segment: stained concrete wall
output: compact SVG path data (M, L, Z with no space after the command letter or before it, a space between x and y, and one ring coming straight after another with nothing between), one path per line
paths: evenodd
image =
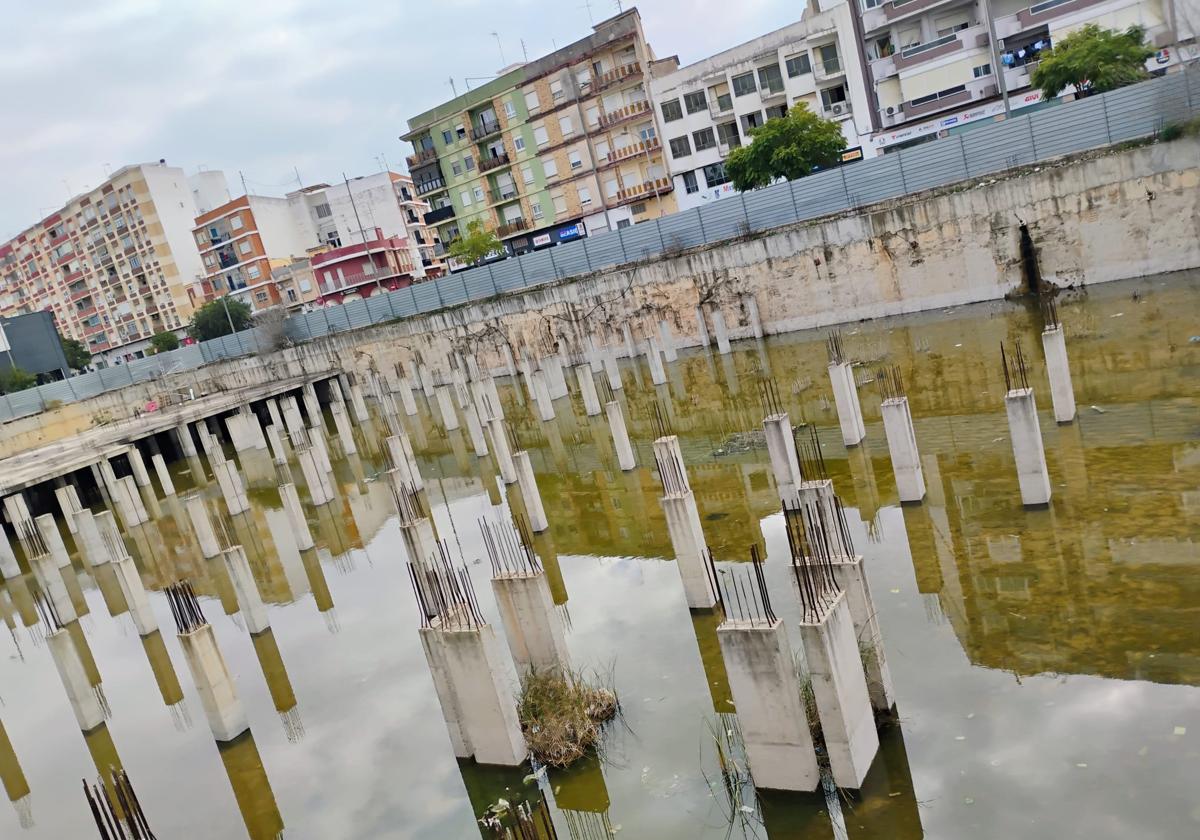
M0 457L85 430L100 418L122 419L147 401L192 387L211 393L328 370L343 361L388 370L398 361L412 366L415 351L429 364L443 368L452 349L470 349L495 370L505 368L499 345L486 343L467 348L452 341L467 325L496 324L515 348L538 346L547 314L560 312L563 304L607 302L599 309L615 343L622 324L631 323L639 334L651 334L667 319L680 347L699 344L700 328L693 313L701 298L726 317L733 338L753 335L746 303L753 295L768 334L999 298L1022 288L1019 224L1026 223L1038 250L1042 277L1058 285L1105 282L1200 266L1200 140L1189 138L1121 151L1101 151L919 193L852 211L635 263L428 315L331 336L269 354L218 363L131 387L5 424ZM572 347L581 346L582 335L559 337ZM497 332L487 329L481 342L494 342Z

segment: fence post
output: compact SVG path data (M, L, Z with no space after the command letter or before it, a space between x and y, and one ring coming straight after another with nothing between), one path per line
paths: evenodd
M1025 116L1026 122L1029 132L1029 137L1031 146L1032 158L1033 162L1038 160L1038 155L1036 147L1036 142L1033 129L1031 116Z
M1108 112L1108 98L1105 94L1101 96L1102 108L1106 129L1106 137L1110 146L1113 142Z
M846 181L845 170L843 166L838 168L843 187L843 192L845 204L848 208L852 207L852 204ZM903 173L902 169L903 161L901 158L900 162L902 187L907 194L907 189L904 185Z
M624 243L620 227L614 231L618 238L618 241L621 247L623 263L629 262Z
M666 253L666 247L661 228L661 216L655 219L655 225L660 241L660 255Z
M700 206L695 208L698 223L701 235L701 242L707 244L707 236L704 229L702 213L702 207Z
M751 227L745 201L745 192L741 192L739 193L743 215L745 230L748 233L751 229Z
M328 314L329 306L327 305L321 308L322 314L324 318L326 327L326 333L330 335L333 331L331 323Z
M963 140L963 135L961 134L956 136L957 137L964 166L964 178L970 178L970 169L965 150L965 146Z
M551 246L551 247L547 249L548 252L553 274L555 279L559 279L558 269L553 255L555 246Z
M528 287L528 282L525 271L525 268L521 256L515 257L522 277L523 285Z
M498 289L495 282L494 275L491 265L486 266L488 272L489 280L492 286L493 294L494 295L498 294Z

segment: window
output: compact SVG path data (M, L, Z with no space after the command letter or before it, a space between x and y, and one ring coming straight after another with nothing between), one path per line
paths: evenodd
M526 165L521 168L522 179L525 184L531 184L534 180L534 174L531 165Z
M678 99L672 99L661 104L662 115L665 122L671 122L682 118L683 113Z
M239 244L239 252L244 255L249 254L251 250L251 244L249 240L242 240Z
M464 139L466 136L466 131L464 125L461 123L455 126L455 133L458 139Z
M471 171L475 169L475 162L472 155L469 154L465 155L463 160L464 166L467 171Z
M717 94L717 103L718 111L723 112L728 111L732 109L732 95L727 91Z
M689 93L684 95L683 99L688 115L707 109L707 100L704 91Z
M708 187L715 187L726 183L730 180L726 174L724 161L704 166L703 170L705 181Z
M832 111L834 105L840 105L845 103L847 98L844 85L838 85L837 87L822 89L820 92L823 105L827 111Z
M564 94L563 85L561 79L555 79L550 82L550 90L553 100L557 102L563 100Z
M625 229L626 228L631 227L632 223L630 219L624 218L626 219L619 219L617 222L617 230Z
M372 261L366 261L362 266L362 273L365 275L373 275L375 272L375 267Z
M773 94L783 92L784 86L778 63L757 69L760 85L763 90Z
M475 201L480 203L484 202L484 191L482 185L476 184L473 188L473 192Z
M540 109L540 104L536 90L531 90L525 94L525 99L527 108L530 112L534 112Z
M568 158L571 169L575 170L582 167L582 161L580 153L575 150L569 151Z
M697 179L694 171L687 171L682 175L685 188L685 192L688 194L696 193L699 189Z
M741 116L743 133L749 135L751 130L763 124L763 120L761 112L756 111Z
M208 235L203 231L199 231L194 234L197 244L202 247L208 245ZM93 238L93 242L101 241L94 235Z
M517 114L515 104L510 100L506 100L503 104L505 114L508 119L514 119Z
M328 218L332 215L331 209L328 203L323 203L315 206L314 211L316 216L321 219Z
M929 103L961 92L965 90L965 85L958 85L935 93L913 99L910 104L915 106Z
M217 261L215 253L210 253L204 256L204 262L206 266L212 267L216 265Z
M539 148L547 145L549 141L547 129L544 125L534 127L534 136L535 142Z
M685 135L677 138L672 138L669 142L671 153L673 158L677 159L685 157L691 154L689 138Z
M716 143L715 136L712 128L706 128L693 132L692 136L694 148L697 152L715 147Z
M829 75L837 73L841 71L841 66L836 44L826 44L818 47L822 69L825 75Z
M605 193L607 197L611 198L615 197L619 189L617 180L615 178L608 180L605 184Z
M595 144L595 149L596 155L600 158L606 158L611 150L607 140L597 140Z
M467 190L463 190L460 194L460 200L463 206L470 206L473 202L471 192Z
M525 142L523 136L517 135L513 137L513 145L515 150L519 152L524 151L526 147Z
M455 141L453 133L449 130L443 130L442 135L444 143L447 146L452 145Z
M639 136L642 141L648 141L652 139L657 135L653 124L648 123L638 127L638 132Z
M452 172L454 176L462 176L462 166L460 161L456 160L451 162Z
M982 78L991 75L992 69L989 63L985 63L972 69L974 78Z
M736 96L740 96L756 92L757 88L755 83L754 74L750 72L732 78L733 91Z
M259 278L261 271L257 264L252 264L246 268L247 277L250 279L255 279Z
M533 202L531 205L531 214L533 219L538 220L542 219L544 215L540 202Z
M938 37L944 37L966 28L971 24L966 11L962 11L935 18L934 26Z
M557 162L551 158L543 161L543 168L544 174L547 179L557 177L558 173L557 166Z
M243 227L243 223L242 218L238 215L233 215L229 221L229 225L232 230L238 230Z
M561 215L567 213L567 205L565 197L561 195L557 195L552 198L556 214Z
M586 119L589 126L596 126L599 121L599 107L593 106L587 109L586 114Z
M811 73L811 62L808 53L802 53L786 58L786 67L789 78L793 78L805 74Z
M563 137L568 137L574 133L574 127L572 118L568 115L559 118L559 124L561 133Z
M765 109L765 115L767 120L785 117L787 113L787 106L783 104L776 106L770 106Z
M581 205L586 206L590 204L592 200L590 189L584 185L578 188L578 196Z

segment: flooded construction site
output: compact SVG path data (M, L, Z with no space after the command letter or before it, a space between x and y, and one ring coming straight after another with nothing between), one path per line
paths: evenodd
M129 453L4 492L6 546L0 545L0 751L0 838L321 838L1181 838L1200 830L1200 323L1198 274L1103 285L1060 295L1055 304L997 302L808 332L676 350L669 327L553 359L519 359L515 377L460 363L298 387L235 412L136 441ZM620 706L583 757L563 768L526 759L533 737L515 712L523 681L554 668L612 690Z

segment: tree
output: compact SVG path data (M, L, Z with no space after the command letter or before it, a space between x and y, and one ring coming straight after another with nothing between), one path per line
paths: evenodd
M447 250L449 256L463 263L470 265L475 264L487 256L503 249L503 245L493 231L484 228L481 222L476 220L468 223L466 232L452 242Z
M68 367L73 370L80 370L90 363L92 355L83 342L72 338L60 338L61 343L66 359Z
M724 167L735 188L741 191L767 186L778 178L795 179L811 174L815 168L829 166L837 162L845 143L839 124L835 121L823 118L810 111L806 103L798 103L783 117L774 118L751 131L753 141L748 145L731 150Z
M1108 91L1148 78L1144 64L1155 52L1144 44L1144 30L1136 25L1122 32L1104 29L1094 24L1088 24L1057 42L1048 50L1041 53L1039 64L1030 77L1032 85L1042 91L1045 99L1057 97L1067 86L1074 86L1080 96Z
M37 386L36 377L20 368L14 367L0 371L0 394L7 394L28 389Z
M165 330L154 334L149 341L151 347L155 354L175 350L180 346L180 341L178 335L174 332L169 330Z
M231 334L230 323L232 321L234 331L241 331L249 328L252 324L251 308L248 304L233 298L223 298L206 303L194 312L192 321L188 328L189 335L197 341L203 341Z

